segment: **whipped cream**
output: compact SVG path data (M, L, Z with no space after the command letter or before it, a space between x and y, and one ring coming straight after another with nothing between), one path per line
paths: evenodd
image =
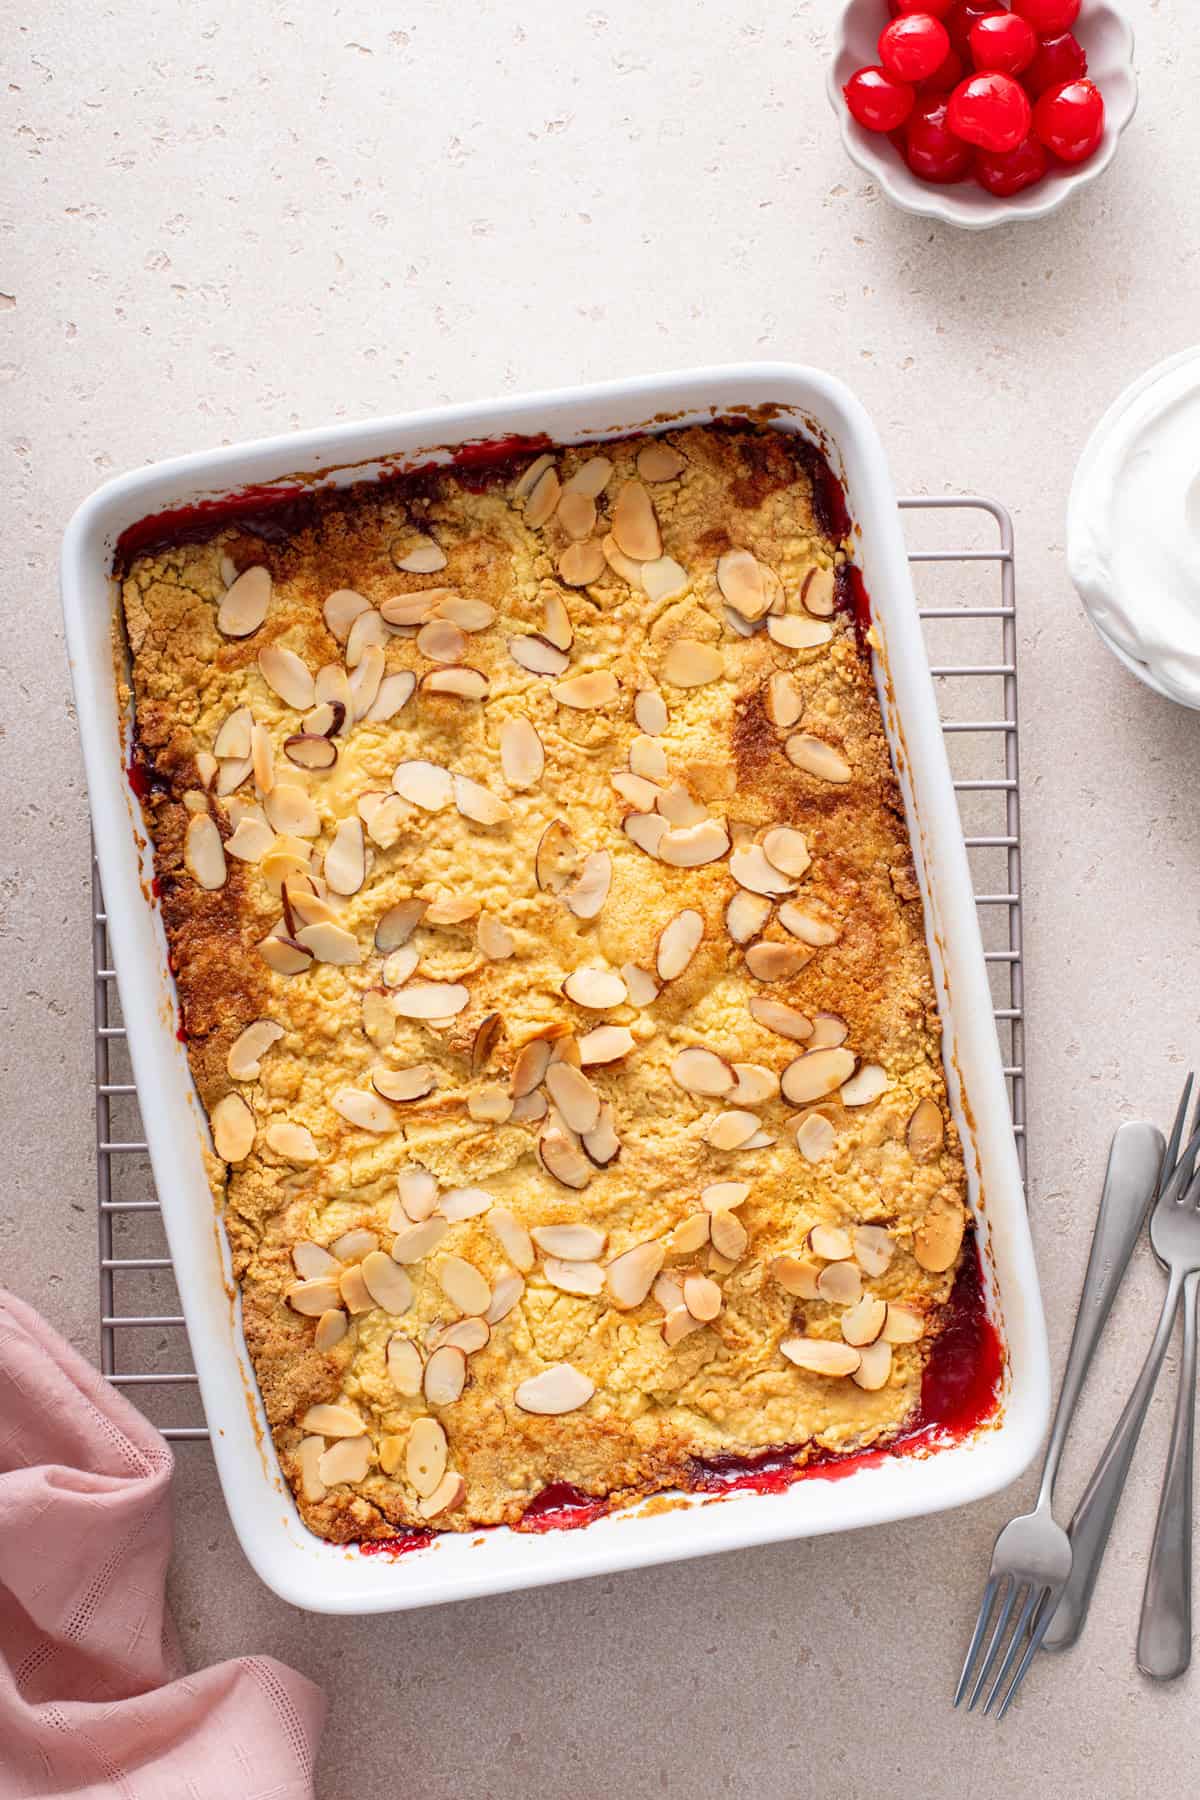
M1096 427L1076 470L1068 510L1068 564L1072 578L1094 624L1111 646L1140 666L1134 669L1157 691L1190 707L1200 708L1200 350L1199 346L1160 363L1123 393Z

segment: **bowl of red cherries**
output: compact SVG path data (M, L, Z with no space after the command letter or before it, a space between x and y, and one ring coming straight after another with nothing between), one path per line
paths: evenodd
M1138 101L1131 29L1107 0L931 0L849 0L827 83L847 151L899 207L970 229L1044 216L1108 166Z

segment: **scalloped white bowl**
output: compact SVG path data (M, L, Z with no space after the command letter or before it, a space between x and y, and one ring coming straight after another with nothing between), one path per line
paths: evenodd
M888 17L885 0L849 0L842 14L827 77L827 91L848 154L900 209L970 230L1045 217L1064 203L1076 190L1099 177L1113 160L1121 134L1135 113L1138 93L1133 63L1133 33L1125 17L1107 0L1085 0L1073 30L1088 58L1088 74L1101 90L1105 104L1105 127L1100 146L1089 161L1073 169L1060 165L1036 185L1006 199L991 195L970 179L941 187L916 178L885 134L868 132L851 117L843 96L842 87L857 68L878 63L877 39Z

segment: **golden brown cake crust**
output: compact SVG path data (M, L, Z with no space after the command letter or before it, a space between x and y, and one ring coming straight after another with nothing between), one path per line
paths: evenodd
M146 802L192 1070L229 1160L224 1204L248 1343L281 1461L310 1528L336 1540L385 1536L399 1527L510 1523L551 1482L621 1498L687 1484L697 1460L790 1444L849 1450L894 1436L913 1409L962 1238L965 1173L948 1111L921 906L871 676L845 612L830 609L845 549L830 539L807 450L780 433L709 427L325 494L252 527L239 521L132 557L122 584ZM296 767L283 747L326 693L365 709L380 670L419 682L390 719L346 718L328 771ZM242 638L218 626L232 579L251 568L266 600L265 618ZM387 966L373 939L380 917L414 895L430 910ZM221 724L241 707L258 728L258 762L212 755ZM428 1064L432 1090L413 1100L381 1101L371 1079ZM269 967L260 945L280 931L319 953L301 973ZM435 628L389 630L375 607L420 593ZM300 688L281 698L258 666L273 645L300 658ZM486 699L430 690L431 673L480 670ZM237 1042L254 1020L274 1021L253 1074ZM725 842L700 866L678 866L696 832ZM571 1224L593 1235L530 1245L524 1233ZM593 917L577 880L586 858L603 900ZM545 841L539 886L537 849L554 820L564 827L561 864ZM691 943L683 970L664 980L657 959ZM620 1152L586 1127L603 1106ZM557 1076L537 1067L536 1040L554 1042ZM830 1373L812 1367L814 1339L830 1351Z

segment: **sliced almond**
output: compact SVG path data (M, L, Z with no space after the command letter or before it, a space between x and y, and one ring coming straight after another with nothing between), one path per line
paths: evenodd
M390 1253L394 1263L407 1265L422 1261L436 1249L449 1229L449 1221L440 1216L430 1216L406 1226L402 1226L395 1236Z
M651 601L660 602L685 591L691 582L688 573L676 559L668 556L662 556L641 564L641 578L643 587Z
M370 609L370 603L362 594L350 589L340 589L331 593L325 600L322 610L325 622L332 636L343 645L356 618Z
M376 925L374 935L375 949L384 955L388 955L406 944L426 911L426 902L415 898L409 898L400 901L387 909L380 917Z
M560 1415L577 1410L588 1403L595 1393L595 1384L590 1378L566 1362L552 1365L518 1385L514 1392L515 1404L523 1411L538 1415Z
M838 1046L844 1043L848 1034L848 1024L837 1014L822 1012L814 1015L812 1036L809 1041L809 1048L813 1050Z
M315 806L305 789L293 781L276 781L270 793L264 797L264 811L274 830L281 835L310 839L316 837L320 830L320 819Z
M597 510L594 498L578 489L569 487L562 489L557 508L557 520L570 538L579 541L590 538L595 528L597 520Z
M484 912L479 917L477 928L477 940L481 954L490 961L504 960L513 955L515 948L515 940L505 926L491 914Z
M804 708L803 698L792 676L786 672L777 672L770 677L767 685L764 705L769 721L779 729L789 729L799 720Z
M589 1079L569 1063L556 1061L546 1071L545 1084L551 1099L558 1109L566 1125L579 1136L591 1131L599 1121L601 1097Z
M726 1209L718 1209L710 1215L710 1233L713 1246L723 1256L736 1262L745 1254L749 1241L748 1231L734 1213Z
M649 856L657 859L661 845L669 830L666 820L660 814L632 812L622 821L622 828L626 836Z
M318 670L314 683L315 700L319 704L328 704L339 714L334 727L335 733L343 730L347 720L351 718L352 700L348 675L341 664L327 664Z
M854 1072L856 1060L852 1053L839 1046L812 1051L796 1059L782 1072L781 1085L783 1096L793 1105L807 1105L824 1098L842 1086Z
M768 859L773 866L787 876L798 878L804 874L810 866L811 860L806 839L802 833L789 827L778 827L770 830L764 836L763 849Z
M913 1241L913 1254L919 1265L930 1272L941 1273L950 1268L956 1260L961 1247L965 1226L964 1214L959 1203L938 1197L930 1206L921 1225L916 1230Z
M736 1084L736 1076L732 1067L725 1059L712 1050L700 1045L693 1045L683 1049L676 1054L671 1066L672 1077L685 1091L709 1097L721 1097L730 1093ZM753 1125L745 1135L751 1135Z
M894 1255L895 1245L888 1232L882 1227L864 1224L855 1227L852 1233L855 1259L866 1274L874 1278L881 1276L885 1273Z
M635 964L629 963L622 965L620 973L626 984L630 1004L640 1009L650 1005L657 998L659 990L653 976Z
M381 615L373 608L369 607L356 617L352 623L347 637L344 655L347 669L351 671L359 670L369 649L379 650L381 656L389 634ZM355 686L351 680L352 694ZM382 675L382 660L379 668Z
M558 703L576 710L604 710L614 707L619 697L619 684L615 675L609 670L596 670L566 678L551 686L551 695Z
M430 536L424 535L410 542L402 555L397 559L395 552L397 545L391 546L394 566L400 571L418 574L436 573L446 566L447 558L440 546Z
M887 1302L871 1295L864 1295L842 1315L840 1322L843 1337L846 1342L860 1349L875 1342L883 1331L887 1313Z
M640 778L661 786L669 781L669 772L665 749L650 736L643 734L634 737L630 747L630 771Z
M391 1256L379 1250L373 1250L362 1261L363 1279L372 1298L385 1312L394 1315L404 1314L411 1305L413 1298L412 1282L404 1271Z
M584 920L590 920L598 915L610 891L612 876L612 862L608 851L598 851L590 854L585 858L576 881L563 892L564 903L575 916Z
M768 1267L771 1275L788 1294L808 1300L815 1300L820 1296L817 1285L820 1269L811 1260L784 1253L772 1259Z
M724 553L718 560L716 567L717 584L727 604L746 620L754 621L764 616L771 605L771 594L763 578L763 570L754 554L745 548L736 548Z
M451 1405L460 1398L465 1385L467 1372L467 1357L463 1350L455 1345L444 1344L432 1351L425 1364L423 1375L423 1390L426 1401L433 1406Z
M286 911L290 911L294 927L320 923L340 924L339 916L334 906L309 888L301 886L300 878L286 881L281 890L281 899Z
M253 766L252 758L248 756L243 758L231 759L222 759L219 764L216 782L216 790L218 797L224 798L236 791L252 772Z
M241 706L230 712L218 730L213 742L213 752L219 760L244 759L251 755L251 740L254 721L250 707Z
M261 1059L268 1049L284 1035L283 1027L271 1019L263 1018L254 1021L241 1032L231 1045L226 1058L227 1072L234 1081L247 1081L257 1079L261 1071Z
M694 1332L703 1329L701 1322L695 1319L682 1303L668 1310L663 1320L662 1331L663 1340L669 1347L673 1347L684 1338Z
M459 813L473 822L489 826L505 822L511 817L511 811L506 802L482 784L461 775L456 774L453 778L455 804Z
M369 790L359 796L356 802L356 809L373 844L383 849L390 849L398 842L410 819L408 804L397 794Z
M561 493L561 486L556 470L552 467L546 469L537 480L529 493L525 508L525 524L532 529L541 529L555 513Z
M217 610L217 626L224 636L239 639L253 634L265 621L272 597L272 578L269 570L264 565L254 565L235 577L222 597Z
M414 982L397 991L394 996L393 1007L399 1017L421 1020L436 1020L452 1018L465 1009L470 1000L470 991L460 983Z
M429 926L464 926L478 917L480 909L479 901L466 895L439 893L429 898L424 921Z
M812 953L798 944L768 940L761 940L748 948L745 955L746 965L751 975L759 981L770 982L791 979L806 965Z
M500 1322L512 1312L524 1294L525 1282L521 1275L510 1270L501 1272L493 1285L492 1300L484 1318L491 1327Z
M702 1323L709 1323L719 1315L723 1301L722 1290L718 1284L705 1276L693 1274L685 1277L683 1284L684 1303L692 1317Z
M610 969L589 966L574 970L563 983L563 991L566 997L578 1005L590 1010L605 1010L624 1004L629 996L624 980L618 973Z
M412 696L416 685L416 677L412 671L402 670L383 676L373 700L362 717L369 723L387 723L400 711Z
M665 732L669 722L666 704L657 689L640 689L634 699L634 714L639 730L648 736L658 736Z
M773 1071L759 1064L739 1061L732 1066L737 1083L729 1095L730 1103L738 1107L757 1108L777 1098L779 1091L779 1079Z
M333 1109L347 1122L359 1129L378 1134L394 1131L398 1128L399 1118L390 1105L377 1093L346 1087L336 1091L332 1099Z
M636 1048L636 1042L631 1031L625 1026L601 1025L582 1035L578 1041L582 1066L606 1065L617 1061L629 1054Z
M511 1262L520 1271L527 1273L534 1265L535 1257L533 1241L528 1231L508 1208L493 1206L487 1214L487 1226Z
M554 1287L561 1291L582 1297L597 1297L602 1290L604 1283L604 1271L597 1262L573 1262L548 1256L544 1261L542 1271L546 1280Z
M786 877L768 857L764 849L756 844L741 844L732 849L729 861L730 873L738 885L754 893L771 898L781 897L794 891L794 882Z
M305 664L295 652L277 644L265 646L258 654L257 662L260 673L268 686L287 705L299 711L308 710L314 704L315 692L313 677Z
M349 1323L346 1313L339 1307L332 1307L321 1313L314 1334L314 1348L321 1353L326 1353L334 1348L347 1335Z
M807 612L817 617L826 618L832 616L835 606L836 581L834 568L828 567L812 567L805 576L800 593L801 603Z
M842 1087L840 1097L844 1105L854 1108L871 1104L886 1091L888 1084L886 1072L878 1064L862 1063L854 1074Z
M662 1244L646 1242L634 1246L612 1260L605 1269L605 1281L612 1304L620 1310L628 1310L641 1304L646 1298L663 1265L665 1254Z
M356 893L361 887L365 878L365 854L362 824L358 817L353 816L340 820L331 844L324 858L323 873L328 886L336 893L347 896Z
M445 664L461 662L466 652L468 640L461 628L450 620L442 617L436 617L422 626L417 633L416 644L419 653L430 660Z
M564 484L564 493L576 492L596 499L607 485L612 473L613 464L607 456L599 454L589 458L579 465Z
M306 1166L316 1162L320 1153L311 1132L307 1127L292 1121L280 1120L270 1124L265 1133L265 1141L268 1148L276 1154L299 1166Z
M518 790L526 790L536 785L542 779L545 763L544 747L537 731L528 718L518 715L505 721L501 728L499 742L502 772L509 786Z
M701 1205L706 1212L731 1211L742 1205L749 1196L751 1188L749 1183L736 1181L722 1181L708 1185L700 1194Z
M796 902L788 902L779 908L779 921L788 932L814 948L825 947L837 941L838 933L834 927L812 915Z
M659 937L656 954L657 973L662 981L668 982L678 978L688 967L704 935L704 917L694 909L685 909L673 917L663 929Z
M889 1342L881 1340L864 1347L860 1353L860 1365L858 1370L852 1373L852 1380L861 1388L867 1391L876 1391L883 1388L889 1380L892 1366L892 1350Z
M744 944L757 934L769 917L772 909L770 899L742 889L734 893L727 906L725 916L726 929L735 943Z
M610 1102L603 1102L596 1126L581 1136L582 1148L591 1163L600 1168L607 1167L620 1153L620 1142L616 1134L613 1108Z
M535 881L540 890L556 895L561 894L577 876L578 854L573 838L561 819L553 819L547 826L540 837L535 851L534 866Z
M769 615L767 619L767 630L772 639L783 647L795 650L805 650L819 648L832 639L832 627L802 614L788 614L783 616Z
M834 1262L826 1265L818 1276L817 1285L819 1297L831 1303L842 1305L853 1305L860 1297L862 1289L862 1276L858 1266L852 1262Z
M567 1133L556 1126L550 1126L542 1133L538 1143L538 1157L546 1171L561 1184L575 1190L582 1190L591 1180L594 1166L591 1160Z
M491 627L497 616L496 609L488 603L473 597L466 597L450 591L440 601L437 608L438 615L451 622L465 632L474 635Z
M421 1392L423 1368L420 1352L415 1342L395 1331L387 1341L386 1362L388 1374L395 1389L403 1397L414 1398Z
M691 1257L710 1241L710 1215L702 1210L687 1217L671 1233L667 1246L672 1256Z
M815 1164L828 1158L833 1152L836 1141L836 1133L831 1122L818 1112L809 1112L801 1118L795 1131L795 1141L798 1149L807 1161Z
M673 446L661 439L654 439L641 447L636 460L638 472L642 480L650 483L665 482L676 478L686 466L686 460Z
M481 1271L468 1261L456 1255L446 1255L435 1268L435 1276L447 1299L465 1315L485 1315L491 1297L490 1286Z
M343 1269L338 1279L338 1288L342 1304L351 1315L356 1317L374 1310L375 1303L368 1290L362 1276L361 1267L357 1265Z
M545 1255L553 1256L565 1261L594 1261L603 1254L607 1235L596 1228L581 1224L560 1224L533 1228L531 1235L533 1240Z
M304 733L288 735L283 744L283 753L293 764L306 770L321 771L331 767L337 762L338 752L336 745L326 736Z
M630 480L623 485L612 511L612 535L621 553L637 562L653 560L662 555L662 540L653 504L643 484L637 480Z
M381 973L385 989L393 990L407 984L419 965L420 957L417 948L410 943L402 945L388 954L384 960ZM392 1003L392 994L383 996L394 1023L396 1015Z
M421 1164L413 1163L401 1168L397 1175L398 1203L402 1216L415 1223L424 1221L433 1213L438 1197L438 1183L430 1171Z
M338 925L323 920L296 929L296 942L318 961L339 966L351 966L361 962L361 952L355 936Z
M658 859L672 867L692 868L702 866L722 858L729 851L730 841L725 826L720 820L708 818L693 825L667 829L658 841L657 851Z
M664 680L674 686L687 689L703 686L722 678L724 674L724 657L720 649L696 639L680 638L669 644L663 660L662 671Z
M427 760L416 759L400 762L393 773L392 787L404 799L426 811L433 813L443 810L452 803L454 796L454 779L448 770Z
M216 757L207 751L201 751L196 754L195 761L196 771L202 787L206 790L211 787L212 783L218 772L218 765Z
M365 1227L355 1227L341 1234L330 1246L334 1255L343 1261L360 1259L373 1250L378 1248L379 1242L377 1233Z
M381 688L385 667L384 651L376 643L370 643L364 648L349 680L350 698L349 716L356 722L365 719L374 706Z
M844 784L852 780L852 769L844 757L831 746L813 735L800 733L789 737L785 744L785 753L791 763L818 779L829 783Z
M258 950L263 959L274 972L286 976L291 976L304 972L311 966L314 959L312 953L302 945L291 939L273 934L259 943Z
M676 780L655 794L657 809L672 827L690 827L708 822L710 817L707 807L697 800L682 781Z
M619 770L610 776L611 785L618 795L637 811L645 813L652 811L661 791L656 783L631 771Z
M542 1081L550 1061L552 1046L549 1040L541 1038L526 1043L518 1053L514 1063L510 1080L510 1090L514 1098L519 1098L532 1092Z
M569 658L565 652L540 635L525 635L508 639L508 650L513 660L522 668L531 673L546 676L558 676L563 674L569 666Z
M944 1140L944 1122L942 1112L936 1103L930 1098L923 1098L917 1105L909 1119L906 1134L909 1151L915 1160L922 1162L930 1160L941 1152Z
M782 1354L793 1363L806 1371L831 1377L852 1375L861 1367L861 1353L846 1343L834 1340L791 1337L781 1341L779 1348Z
M554 457L548 453L543 453L532 460L522 472L512 490L512 499L526 500L546 471L554 467Z
M462 1503L466 1494L466 1484L462 1475L455 1471L447 1471L432 1494L421 1498L418 1502L418 1510L422 1517L428 1520L455 1509Z
M340 1298L337 1280L332 1275L313 1279L307 1279L293 1284L286 1290L285 1297L292 1309L303 1316L320 1317L325 1311L338 1308Z
M826 1224L818 1224L811 1229L808 1235L808 1245L814 1254L827 1261L848 1261L853 1255L853 1242L849 1232L840 1227Z
M898 1345L916 1342L924 1335L925 1323L923 1314L915 1307L903 1303L889 1302L882 1337L887 1344Z
M185 836L184 860L189 872L200 886L207 890L217 890L225 885L228 871L224 847L218 827L207 813L193 815L189 820Z
M253 1147L256 1133L255 1118L251 1109L239 1094L231 1092L216 1103L209 1117L215 1150L218 1156L228 1163L239 1163L245 1160Z
M703 1140L718 1150L731 1150L743 1147L758 1131L760 1122L756 1114L738 1109L723 1112L705 1130Z
M336 1442L321 1455L317 1463L319 1480L327 1487L361 1482L367 1475L372 1458L372 1446L369 1437L361 1437L351 1440L344 1439Z
M423 693L445 694L460 699L480 701L487 697L489 690L488 678L478 669L466 665L436 669L421 677L420 688Z
M577 588L592 585L600 579L605 567L605 557L600 543L593 540L588 542L572 542L563 552L558 561L558 573L561 580L569 586Z
M445 1432L438 1421L428 1416L421 1416L414 1420L408 1435L405 1459L405 1470L408 1481L421 1498L427 1498L435 1492L445 1473L448 1450Z

